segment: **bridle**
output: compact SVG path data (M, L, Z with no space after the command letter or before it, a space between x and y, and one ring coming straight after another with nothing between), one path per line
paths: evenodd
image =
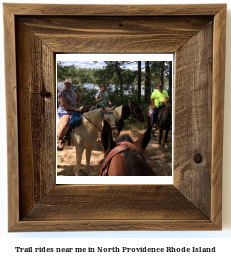
M104 120L104 115L107 114L113 114L113 111L109 111L111 112L107 111L105 113L102 109L101 114L101 119ZM111 128L112 129L117 129L116 125L112 125Z
M143 112L138 113L137 114L133 108L132 109L131 103L128 103L128 105L130 109L130 113L136 117L134 118L138 118L139 115L143 114Z
M143 157L142 152L143 151L134 144L129 142L121 142L116 144L118 145L110 151L106 157L102 166L100 170L100 176L108 176L108 172L112 158L116 155L123 152L127 149L129 148L130 149L133 151L134 151L141 155L142 159Z

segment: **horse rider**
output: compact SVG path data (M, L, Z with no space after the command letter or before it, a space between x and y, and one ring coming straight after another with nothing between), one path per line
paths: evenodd
M101 85L100 90L101 90L99 94L98 94L96 98L96 102L98 103L97 106L97 108L101 108L103 104L106 108L109 104L110 107L112 104L109 100L109 97L107 92L106 91L106 87L105 85Z
M57 131L57 147L58 151L63 149L63 145L62 140L67 131L69 127L69 121L74 110L75 111L81 111L81 109L77 108L77 104L79 104L81 100L81 91L82 90L78 89L76 94L72 88L73 86L72 80L68 78L68 79L65 80L63 89L59 91L58 95L58 99L59 103L57 111L59 116L61 125L59 129Z
M157 121L158 115L158 111L166 105L166 104L169 100L169 96L167 92L168 91L163 90L163 86L164 85L160 84L158 85L158 89L154 91L153 92L151 96L150 100L152 104L153 109L152 114L151 121L154 128L155 129L159 128L158 127Z

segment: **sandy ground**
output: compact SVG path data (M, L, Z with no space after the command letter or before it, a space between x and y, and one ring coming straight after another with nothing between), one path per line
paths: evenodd
M168 148L164 148L159 146L158 142L158 138L159 134L157 130L156 134L156 138L152 136L144 154L145 158L149 165L151 165L155 171L159 176L172 176L172 135L169 131L168 144ZM74 146L65 146L63 151L57 151L57 176L74 176L75 174L76 155ZM101 165L100 161L102 161L104 155L102 151L100 142L101 141L97 140L92 152L91 158L90 171L90 176L99 176L99 170ZM133 131L122 131L120 135L126 133L130 135L135 142L145 131L145 130ZM84 176L88 174L84 172L86 160L85 155L85 151L82 158L80 171L80 175Z

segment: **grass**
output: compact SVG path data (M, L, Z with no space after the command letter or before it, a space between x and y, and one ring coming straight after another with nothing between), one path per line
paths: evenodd
M125 119L124 130L130 130L134 131L144 129L148 128L147 127L147 122L143 121L145 122L139 122L138 120L134 119L134 117L133 116L129 116L129 117L126 121Z

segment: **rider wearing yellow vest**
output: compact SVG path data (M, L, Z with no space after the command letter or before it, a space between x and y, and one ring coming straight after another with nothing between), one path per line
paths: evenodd
M169 100L169 97L167 92L164 89L163 91L163 86L164 85L160 84L158 85L158 89L153 92L150 99L151 102L153 107L152 116L151 121L152 119L152 126L154 123L154 127L157 128L157 120L158 112L159 108L165 106L165 102L166 104Z

